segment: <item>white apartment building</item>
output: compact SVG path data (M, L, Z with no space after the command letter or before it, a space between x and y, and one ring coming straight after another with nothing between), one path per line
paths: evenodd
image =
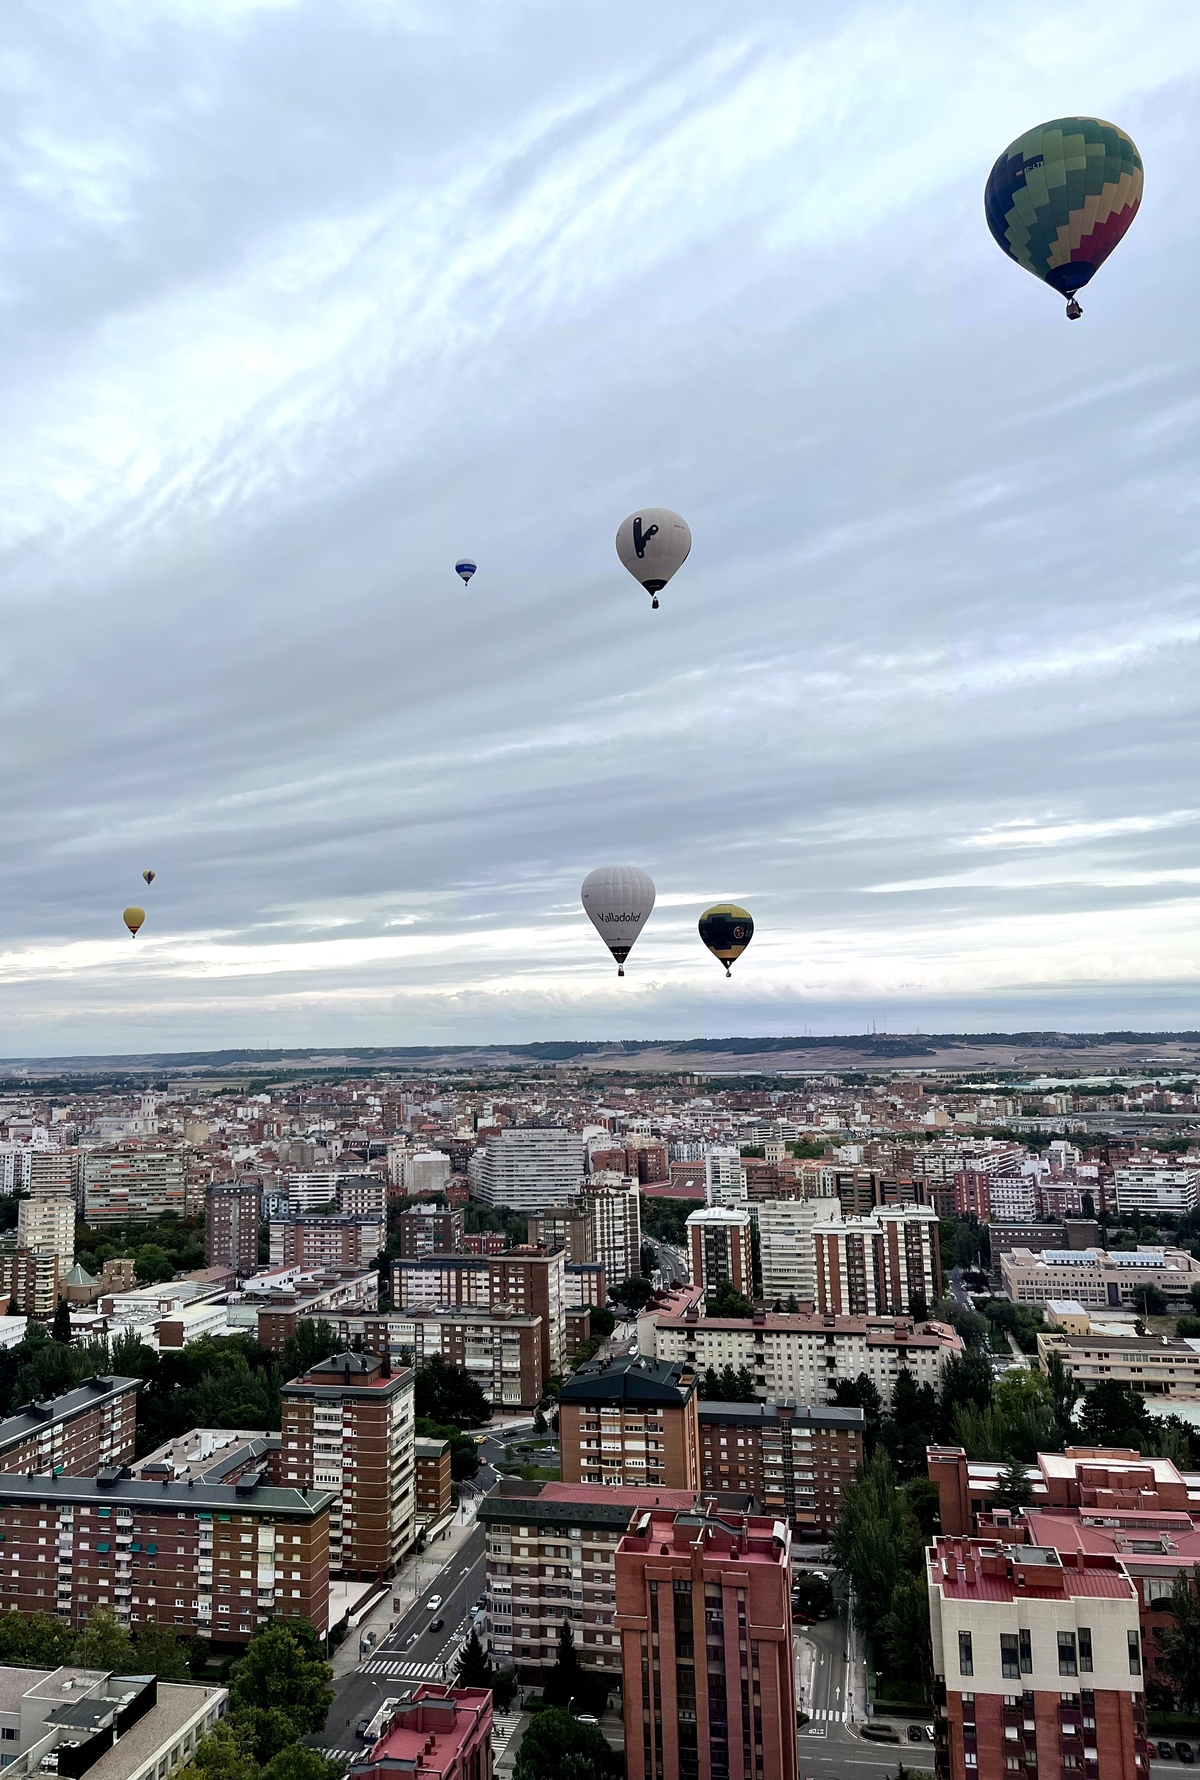
M287 1170L282 1177L290 1210L306 1212L329 1205L340 1210L339 1190L342 1184L361 1178L362 1170L358 1168L342 1170L328 1168L308 1170Z
M830 1401L837 1382L865 1373L875 1383L885 1403L890 1403L894 1383L903 1369L919 1384L938 1389L947 1358L963 1352L963 1341L948 1325L930 1324L917 1329L909 1319L760 1313L752 1320L710 1317L662 1317L655 1321L655 1357L662 1361L687 1360L698 1370L747 1367L752 1371L760 1400L820 1403Z
M406 1150L400 1159L399 1183L405 1196L416 1196L429 1192L442 1192L450 1182L451 1164L448 1154L436 1149Z
M1001 1256L1001 1275L1004 1292L1017 1303L1045 1304L1055 1300L1072 1300L1086 1307L1120 1308L1133 1305L1133 1294L1139 1287L1154 1286L1175 1306L1184 1303L1193 1284L1200 1282L1200 1265L1186 1251L1144 1247L1129 1251L1107 1251L1096 1249L1034 1251L1018 1247Z
M591 1187L584 1193L582 1202L591 1222L593 1256L604 1266L606 1287L610 1289L631 1277L641 1275L640 1251L641 1247L640 1190L632 1181L626 1186Z
M73 1191L69 1187L58 1190L45 1189L18 1203L17 1243L19 1247L53 1251L59 1258L59 1277L63 1279L73 1266L76 1205Z
M533 1211L567 1205L583 1191L585 1176L585 1145L579 1133L559 1127L512 1127L500 1131L469 1159L468 1181L472 1195L489 1206L504 1206L517 1211Z
M817 1310L837 1315L905 1315L918 1293L930 1307L940 1294L941 1282L938 1215L930 1206L890 1205L877 1207L865 1217L843 1220L839 1217L815 1221L812 1227Z
M798 1301L816 1303L816 1281L813 1228L819 1222L841 1221L841 1204L837 1198L815 1199L773 1200L756 1203L751 1212L758 1226L763 1299L769 1304L793 1297Z
M742 1164L739 1149L730 1147L712 1147L704 1157L706 1205L711 1206L725 1206L743 1203L747 1200L746 1174Z
M182 1151L143 1150L101 1151L88 1152L84 1158L84 1220L89 1223L154 1220L169 1210L186 1215L187 1159Z
M974 1139L947 1138L935 1140L916 1152L913 1162L913 1174L929 1179L951 1182L955 1174L968 1170L988 1174L1016 1175L1026 1155L1023 1146L999 1139Z
M1147 1213L1167 1212L1184 1216L1197 1208L1200 1186L1200 1170L1193 1168L1164 1168L1152 1166L1128 1166L1114 1170L1114 1183L1117 1211L1124 1215L1136 1210Z
M1039 1214L1039 1194L1037 1180L1031 1175L1004 1175L990 1176L987 1184L991 1218L1000 1221L1019 1221L1037 1218Z

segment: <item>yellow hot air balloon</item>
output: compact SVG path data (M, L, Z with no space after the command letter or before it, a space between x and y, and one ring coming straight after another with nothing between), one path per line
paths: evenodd
M704 944L725 967L727 978L731 973L731 966L747 947L753 935L754 924L749 912L737 905L713 905L703 913L698 924L699 934Z
M123 912L123 920L130 933L131 937L135 937L145 920L145 910L139 907L129 906Z

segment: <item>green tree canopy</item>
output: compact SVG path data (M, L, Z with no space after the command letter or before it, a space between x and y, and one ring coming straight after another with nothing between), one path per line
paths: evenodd
M1190 1577L1187 1570L1181 1570L1175 1577L1172 1596L1174 1623L1168 1628L1156 1630L1156 1641L1162 1654L1162 1662L1157 1674L1165 1673L1182 1709L1187 1712L1200 1712L1200 1563L1194 1565Z
M565 1711L553 1707L538 1714L531 1722L522 1741L514 1767L514 1780L622 1780L625 1766L596 1726L584 1725Z
M451 1365L441 1355L434 1355L417 1368L415 1378L415 1412L418 1417L441 1424L452 1425L461 1430L486 1426L491 1417L491 1407L484 1392L477 1382L466 1373Z
M311 1367L338 1352L341 1344L332 1328L317 1318L300 1317L294 1332L285 1340L280 1359L280 1369L283 1380L292 1380L307 1372Z
M91 1615L87 1628L78 1641L74 1660L79 1666L122 1674L129 1674L135 1671L134 1645L129 1635L118 1623L110 1609L96 1608Z
M1092 1446L1125 1447L1141 1450L1143 1443L1151 1439L1151 1423L1144 1399L1128 1385L1116 1380L1103 1380L1086 1393L1078 1417L1081 1443Z
M735 1290L731 1283L726 1281L721 1283L715 1292L706 1299L707 1315L718 1317L737 1318L752 1318L754 1311L754 1306L750 1299Z
M151 1284L172 1279L175 1273L175 1268L171 1259L163 1248L153 1243L146 1243L136 1249L134 1257L136 1277L141 1284Z
M301 1628L275 1621L260 1628L252 1637L243 1656L234 1666L230 1682L230 1705L240 1712L259 1711L283 1712L295 1728L295 1738L323 1729L334 1694L329 1684L332 1672L327 1664L312 1652L315 1635L310 1627ZM271 1759L259 1753L259 1761ZM256 1731L256 1742L263 1740Z
M653 1288L648 1280L640 1276L632 1275L618 1285L609 1289L607 1294L610 1301L622 1305L628 1310L635 1313L644 1307L653 1295Z
M275 1755L262 1770L260 1780L340 1780L346 1769L346 1762L325 1757L317 1750L293 1742Z

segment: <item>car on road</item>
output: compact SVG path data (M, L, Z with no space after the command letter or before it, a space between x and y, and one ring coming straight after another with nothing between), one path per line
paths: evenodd
M442 1604L443 1597L438 1594L433 1594L425 1604L425 1611L436 1611Z
M445 1620L439 1617L433 1620L427 1628L427 1632L431 1634L439 1631L444 1628Z
M355 1731L356 1738L360 1740L364 1740L368 1737L371 1720L368 1718L363 1718L356 1724Z

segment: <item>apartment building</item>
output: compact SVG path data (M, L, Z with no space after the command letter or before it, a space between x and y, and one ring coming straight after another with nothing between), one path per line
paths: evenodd
M494 1407L535 1409L545 1396L546 1378L541 1362L545 1346L541 1317L501 1310L463 1309L393 1312L387 1319L387 1340L413 1356L417 1364L437 1354L476 1380Z
M345 1214L298 1213L269 1221L269 1264L272 1269L288 1266L307 1267L347 1266L363 1269L371 1266L384 1246L386 1239L386 1220L380 1212L360 1216Z
M26 1178L24 1183L31 1195L35 1196L44 1193L66 1192L78 1208L82 1202L83 1170L84 1151L76 1147L55 1148L48 1145L36 1145L29 1148L26 1161Z
M610 1289L641 1273L641 1196L638 1186L631 1182L625 1185L589 1185L582 1201L592 1226L591 1242L592 1258L604 1267L606 1280Z
M389 1174L392 1184L399 1188L401 1196L412 1197L444 1191L450 1180L452 1169L450 1157L442 1150L397 1148L394 1153L389 1148Z
M760 1202L754 1209L753 1215L758 1228L763 1300L768 1304L786 1304L790 1298L798 1303L816 1304L815 1247L813 1233L815 1225L841 1220L841 1203L835 1198L804 1198Z
M53 1315L60 1297L65 1293L66 1272L61 1270L57 1254L51 1249L33 1249L19 1245L16 1241L0 1241L0 1299L8 1299L8 1314L21 1313L45 1319Z
M1078 1334L1053 1330L1038 1335L1038 1367L1048 1373L1050 1356L1057 1353L1068 1376L1084 1391L1107 1379L1120 1382L1145 1395L1193 1402L1200 1401L1200 1339L1114 1333L1099 1329Z
M690 1281L712 1293L725 1283L750 1300L754 1295L751 1220L749 1211L741 1207L710 1205L689 1215L685 1225Z
M695 1312L656 1318L654 1342L658 1360L685 1360L698 1371L749 1368L762 1401L828 1402L836 1382L866 1373L889 1404L895 1381L903 1369L917 1384L939 1389L943 1368L951 1355L963 1353L963 1341L947 1324L914 1324L912 1319L756 1312L752 1320L701 1316Z
M564 1272L565 1305L567 1311L583 1308L603 1308L606 1303L607 1284L604 1265L600 1262L567 1263Z
M452 1508L451 1448L448 1440L417 1436L414 1443L414 1495L417 1533L422 1532L445 1516Z
M701 1773L713 1780L795 1780L797 1772L796 1704L790 1595L790 1535L782 1522L756 1517L727 1523L716 1516L647 1506L618 1545L616 1557L617 1627L621 1638L626 1775L635 1780L693 1780Z
M667 1509L690 1510L695 1504L690 1491L657 1489L652 1499L642 1485L542 1484L503 1479L499 1489L480 1501L477 1517L486 1530L487 1620L488 1651L494 1662L515 1671L525 1685L539 1684L555 1660L562 1621L570 1622L582 1667L596 1673L620 1671L620 1635L614 1630L616 1605L615 1551L634 1514L651 1500Z
M940 1295L941 1277L937 1214L927 1206L879 1206L864 1218L818 1222L813 1225L816 1308L823 1313L858 1315L906 1315L915 1297L923 1298L927 1309Z
M1009 1780L1013 1771L1080 1775L1082 1780L1147 1780L1149 1765L1144 1695L1144 1667L1136 1590L1120 1563L1079 1553L1078 1561L1065 1565L1055 1549L994 1540L939 1537L926 1552L937 1708L935 1758L939 1780L971 1774L982 1780Z
M33 1402L0 1422L0 1469L7 1472L91 1476L102 1467L128 1464L135 1451L137 1394L141 1380L109 1375L93 1378L54 1399Z
M85 1154L83 1162L83 1218L89 1224L131 1221L153 1221L169 1211L187 1215L187 1156L181 1151L123 1149L115 1151L95 1150Z
M206 1194L206 1262L208 1266L229 1267L240 1279L259 1272L260 1190L257 1182L236 1180L212 1184Z
M491 1688L471 1689L424 1681L388 1717L379 1738L350 1761L348 1773L352 1780L394 1780L402 1774L408 1780L493 1780L492 1742L493 1701Z
M1001 1257L1001 1277L1004 1291L1016 1302L1036 1305L1067 1298L1088 1307L1132 1307L1138 1287L1153 1286L1177 1307L1186 1304L1191 1286L1200 1282L1200 1266L1186 1250L1140 1247L1131 1251L1107 1251L1095 1248L1033 1251L1016 1247Z
M434 1203L417 1205L400 1213L396 1221L395 1234L399 1244L399 1254L401 1259L416 1259L435 1254L450 1254L462 1251L465 1232L465 1214L462 1208L446 1208Z
M502 1310L541 1318L541 1362L543 1379L559 1375L563 1368L563 1323L566 1307L566 1258L564 1250L553 1251L525 1245L494 1256L436 1255L391 1263L391 1300L397 1310L439 1310L467 1306L487 1311Z
M568 1204L584 1190L585 1148L581 1135L561 1127L508 1127L489 1135L486 1145L471 1156L467 1174L472 1195L485 1204L526 1212Z
M251 1475L234 1486L165 1483L125 1477L115 1465L90 1478L0 1475L0 1530L4 1554L0 1572L0 1594L5 1610L52 1613L82 1628L97 1607L111 1608L119 1623L135 1630L148 1622L223 1643L246 1643L260 1624L275 1617L304 1617L323 1635L328 1628L328 1530L331 1493L267 1487Z
M596 1261L594 1220L585 1203L578 1202L570 1206L550 1208L531 1213L527 1221L527 1240L531 1245L566 1251L568 1264L582 1264Z
M260 1345L279 1353L303 1316L339 1314L346 1317L368 1315L377 1310L379 1275L375 1269L361 1270L353 1265L311 1268L297 1267L276 1269L244 1281L241 1294L230 1307L230 1317L234 1324L244 1319L255 1329ZM344 1341L350 1345L357 1328Z
M290 1488L330 1490L329 1561L333 1573L361 1578L391 1576L415 1538L414 1374L410 1368L392 1369L389 1361L376 1355L345 1352L313 1365L304 1375L287 1383L282 1389L280 1478Z
M706 1205L710 1207L745 1204L748 1194L746 1175L738 1147L713 1146L704 1157L704 1188Z
M76 1197L68 1186L40 1188L18 1202L17 1247L52 1252L58 1257L60 1277L64 1279L74 1263L74 1243L76 1212Z
M586 1363L564 1384L559 1393L559 1440L564 1483L627 1484L639 1483L691 1490L700 1486L696 1376L693 1368L685 1364L656 1361L641 1356Z
M763 1514L785 1519L799 1537L824 1540L830 1536L841 1512L841 1497L863 1459L864 1411L790 1402L745 1404L705 1400L698 1406L701 1490L729 1493L750 1492Z
M1179 1168L1128 1165L1114 1170L1114 1187L1117 1211L1122 1214L1129 1214L1136 1210L1153 1215L1163 1211L1181 1217L1196 1210L1200 1188L1200 1171L1193 1167Z

